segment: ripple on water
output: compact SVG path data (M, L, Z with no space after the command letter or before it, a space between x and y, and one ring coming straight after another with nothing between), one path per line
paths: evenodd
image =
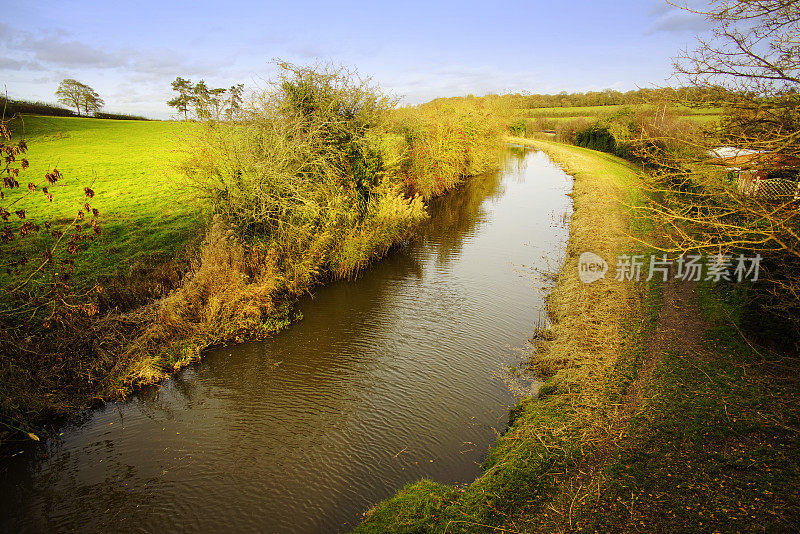
M544 302L530 267L545 268L561 255L568 229L552 223L568 210L569 179L540 154L528 153L518 167L474 179L463 188L433 203L432 216L419 242L395 251L350 282L327 285L300 306L305 319L267 341L218 349L162 386L136 394L131 400L91 411L65 427L61 438L28 450L6 469L0 483L5 499L0 500L0 531L72 530L148 532L174 529L211 532L329 532L348 529L373 502L391 495L405 483L424 477L447 483L464 483L477 476L482 458L506 422L507 407L515 401L498 376L503 365L520 357L516 348L524 346Z

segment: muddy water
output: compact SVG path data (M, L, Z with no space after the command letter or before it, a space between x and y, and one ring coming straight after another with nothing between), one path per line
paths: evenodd
M216 350L160 387L147 389L125 402L87 411L64 426L60 437L23 451L4 465L0 474L0 531L158 532L180 530L199 532L333 532L349 530L372 503L389 496L406 483L424 477L450 484L468 483L479 474L481 460L506 423L507 409L515 401L504 379L506 366L517 364L542 308L543 286L532 270L556 268L568 232L562 218L569 205L570 180L542 154L511 149L505 170L479 178L435 203L423 237L366 270L357 280L323 287L299 306L305 318L270 340Z

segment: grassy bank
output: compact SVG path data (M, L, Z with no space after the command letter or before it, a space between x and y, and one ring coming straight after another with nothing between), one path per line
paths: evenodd
M785 355L756 345L742 334L741 322L742 302L733 291L705 282L698 287L684 290L674 302L663 304L673 310L672 319L663 322L660 342L651 348L653 360L649 379L643 386L640 407L630 419L596 484L602 490L580 502L573 510L575 529L605 532L796 532L800 527L800 390L798 382L800 363L795 355Z
M68 413L108 393L109 377L123 372L116 364L122 348L108 332L98 337L103 319L119 316L163 297L179 285L194 250L200 245L208 219L177 167L182 159L181 140L194 125L155 121L121 121L104 119L21 115L9 123L15 141L23 138L29 147L24 156L30 165L19 173L20 189L5 189L4 207L25 212L24 222L14 216L6 223L16 234L21 223L28 221L43 227L38 234L3 242L4 267L17 258L29 260L0 270L2 337L0 353L0 423L10 429L32 430L49 415ZM33 289L25 295L12 292L31 275L58 238L46 230L63 229L79 210L84 211L86 229L91 231L89 210L81 206L88 201L96 212L100 233L77 255L62 252L55 255L51 276L33 277ZM118 338L131 331L131 321L115 324ZM47 293L40 289L56 283L70 285L70 289ZM61 173L57 183L48 183L43 177L57 167ZM66 317L64 325L51 324L54 311ZM92 199L86 199L85 186L95 191ZM86 314L69 313L88 305ZM38 184L33 193L25 186L30 182ZM69 298L89 292L91 297ZM48 203L46 193L53 195Z
M256 101L236 123L186 124L24 116L15 126L27 138L29 167L20 175L20 183L58 166L62 178L47 191L15 189L27 218L49 229L49 221L68 221L80 209L78 224L87 231L91 210L81 207L86 186L92 187L91 208L99 210L100 232L74 260L66 251L52 257L47 279L29 289L34 298L4 301L3 350L0 359L0 421L10 428L28 430L50 415L69 413L92 402L122 397L134 388L157 381L197 358L206 346L266 336L295 320L291 305L318 284L334 278L348 278L393 247L412 238L417 224L427 216L425 202L459 184L465 178L497 167L505 124L490 110L474 106L425 106L397 109L366 85L358 85L338 72L324 74L299 68L273 92ZM58 245L58 236L46 231L27 239L2 244L16 255L27 245L35 262L17 263L2 281L6 289L35 274L43 242ZM23 233L22 221L10 218L10 228ZM54 195L53 203L41 201L48 192ZM62 275L60 265L75 267Z
M592 251L610 260L634 246L627 235L638 230L622 205L638 199L636 169L622 160L593 151L546 142L511 139L546 151L575 177L573 190L574 208L566 260L547 305L554 325L538 335L538 350L530 363L545 380L538 398L526 398L512 411L509 429L487 455L484 474L462 491L426 480L407 486L394 497L375 506L355 532L522 532L540 525L560 491L560 485L594 447L592 442L616 421L614 410L641 357L641 339L652 321L653 305L632 286L605 279L586 285L578 279L578 256L585 251Z
M424 106L396 109L376 89L341 72L290 67L278 90L257 99L244 118L234 124L208 124L199 129L189 147L190 156L183 168L215 216L189 280L161 303L149 330L137 340L137 350L148 357L137 356L120 381L122 390L129 384L149 383L198 357L203 347L269 335L292 321L291 304L318 283L352 276L393 247L412 239L418 223L427 217L425 201L448 191L469 176L497 168L502 147L503 122L490 110L472 106Z

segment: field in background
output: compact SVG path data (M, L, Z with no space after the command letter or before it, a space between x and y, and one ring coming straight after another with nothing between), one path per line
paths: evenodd
M567 107L558 107L523 109L514 109L514 116L516 120L520 119L529 121L533 129L545 130L552 129L553 124L580 119L591 121L610 117L626 108L635 110L642 109L652 109L656 106L648 104L632 105L579 106ZM699 124L706 124L720 119L723 109L718 107L698 108L691 108L684 106L675 106L673 109L677 117Z
M598 117L609 116L627 107L634 109L650 109L656 106L649 104L640 104L638 105L622 105L588 106L557 107L526 109L522 109L516 110L519 115L531 117L544 117L548 118L561 117ZM696 118L701 116L718 118L722 111L721 107L693 108L678 105L674 107L676 114L683 117Z
M36 116L23 115L12 123L15 137L25 137L29 147L27 155L30 165L21 178L23 188L31 181L42 182L45 173L57 167L64 177L49 189L54 196L52 204L45 201L39 190L14 206L25 209L31 218L73 219L84 199L83 188L88 186L96 193L90 204L100 211L101 236L96 246L91 247L88 254L82 255L75 271L79 279L88 283L107 277L123 276L132 269L150 266L174 257L187 243L196 243L204 232L199 207L194 204L185 179L177 168L183 157L179 141L194 125L167 121L98 120L91 118Z

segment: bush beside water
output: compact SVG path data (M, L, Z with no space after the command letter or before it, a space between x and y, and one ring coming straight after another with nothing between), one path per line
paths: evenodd
M271 89L255 96L232 121L206 121L187 129L186 157L181 169L207 208L209 225L201 248L187 255L186 275L173 292L156 301L126 297L144 304L138 307L116 306L109 291L78 295L87 309L103 311L91 315L55 314L46 327L8 315L0 340L5 356L0 364L3 395L0 399L0 420L24 431L48 414L70 412L94 400L124 396L132 387L156 381L195 358L210 345L269 335L293 320L291 304L316 284L332 278L348 278L393 247L412 238L416 225L427 217L426 201L458 185L466 177L498 167L506 123L491 107L456 102L397 108L393 99L353 73L341 69L303 68L282 63L282 74ZM59 364L27 365L34 353L39 361Z

